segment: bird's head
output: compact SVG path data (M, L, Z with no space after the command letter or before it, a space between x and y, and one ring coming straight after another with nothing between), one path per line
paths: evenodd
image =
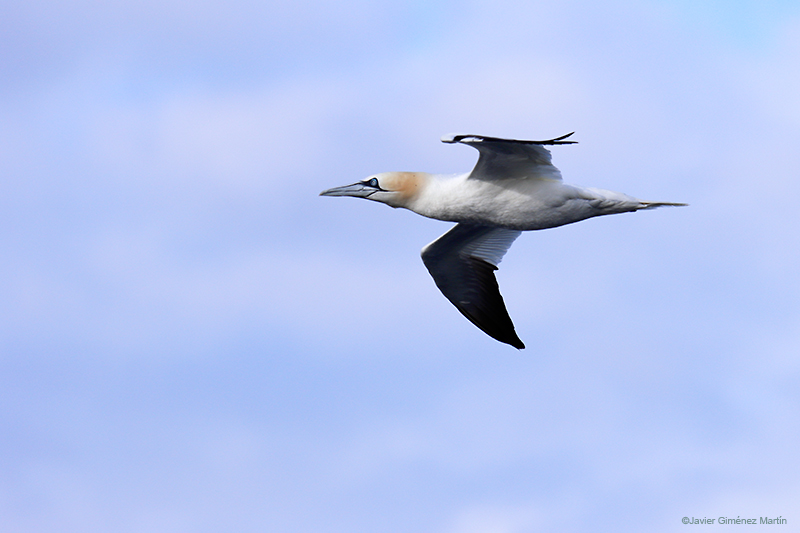
M428 180L428 174L420 172L386 172L373 175L352 185L337 187L320 192L320 196L348 196L364 198L384 203L392 207L408 207L409 203L421 192Z

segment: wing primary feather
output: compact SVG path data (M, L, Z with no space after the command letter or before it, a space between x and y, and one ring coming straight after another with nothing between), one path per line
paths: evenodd
M456 134L443 136L441 140L445 143L458 143L468 141L468 139L474 139L478 142L493 142L512 143L525 144L548 145L573 144L577 144L577 141L569 141L563 140L572 136L576 132L571 132L556 138L542 141L530 140L507 139L487 136L464 134Z
M557 168L552 165L550 152L545 146L569 144L573 144L577 142L567 140L574 132L556 138L540 141L517 140L475 135L448 135L443 137L442 141L448 143L461 143L475 148L479 153L478 161L470 174L468 179L485 180L524 179L542 179L561 180L561 175Z
M512 321L507 311L494 274L500 260L520 232L515 230L463 224L458 224L422 250L422 259L440 291L466 318L492 338L520 349L526 347L517 335Z

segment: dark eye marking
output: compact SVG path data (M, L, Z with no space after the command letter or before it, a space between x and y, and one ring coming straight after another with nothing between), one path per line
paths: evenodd
M385 190L380 187L379 182L377 178L374 177L370 179L362 181L361 183L365 186L375 189L375 190L370 193L371 194L378 191L387 192Z

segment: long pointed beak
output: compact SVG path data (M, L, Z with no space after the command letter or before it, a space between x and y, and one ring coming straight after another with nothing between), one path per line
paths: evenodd
M321 192L319 196L344 196L361 197L365 198L377 191L375 188L367 186L364 183L358 182L350 185L332 188Z

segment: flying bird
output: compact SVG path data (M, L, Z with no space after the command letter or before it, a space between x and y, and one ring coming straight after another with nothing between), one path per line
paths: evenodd
M683 206L688 204L644 201L621 193L601 189L577 187L563 183L560 171L553 165L547 145L576 144L568 138L575 132L553 139L541 141L514 140L476 135L445 135L441 140L446 143L461 143L477 148L480 157L471 172L454 176L438 175L421 172L388 172L376 174L356 183L323 191L320 196L352 196L384 203L394 208L404 208L430 218L457 223L454 227L421 250L422 260L442 293L468 320L494 339L520 349L526 347L517 335L500 293L494 273L506 252L522 231L547 229L576 222L592 217L669 206Z

